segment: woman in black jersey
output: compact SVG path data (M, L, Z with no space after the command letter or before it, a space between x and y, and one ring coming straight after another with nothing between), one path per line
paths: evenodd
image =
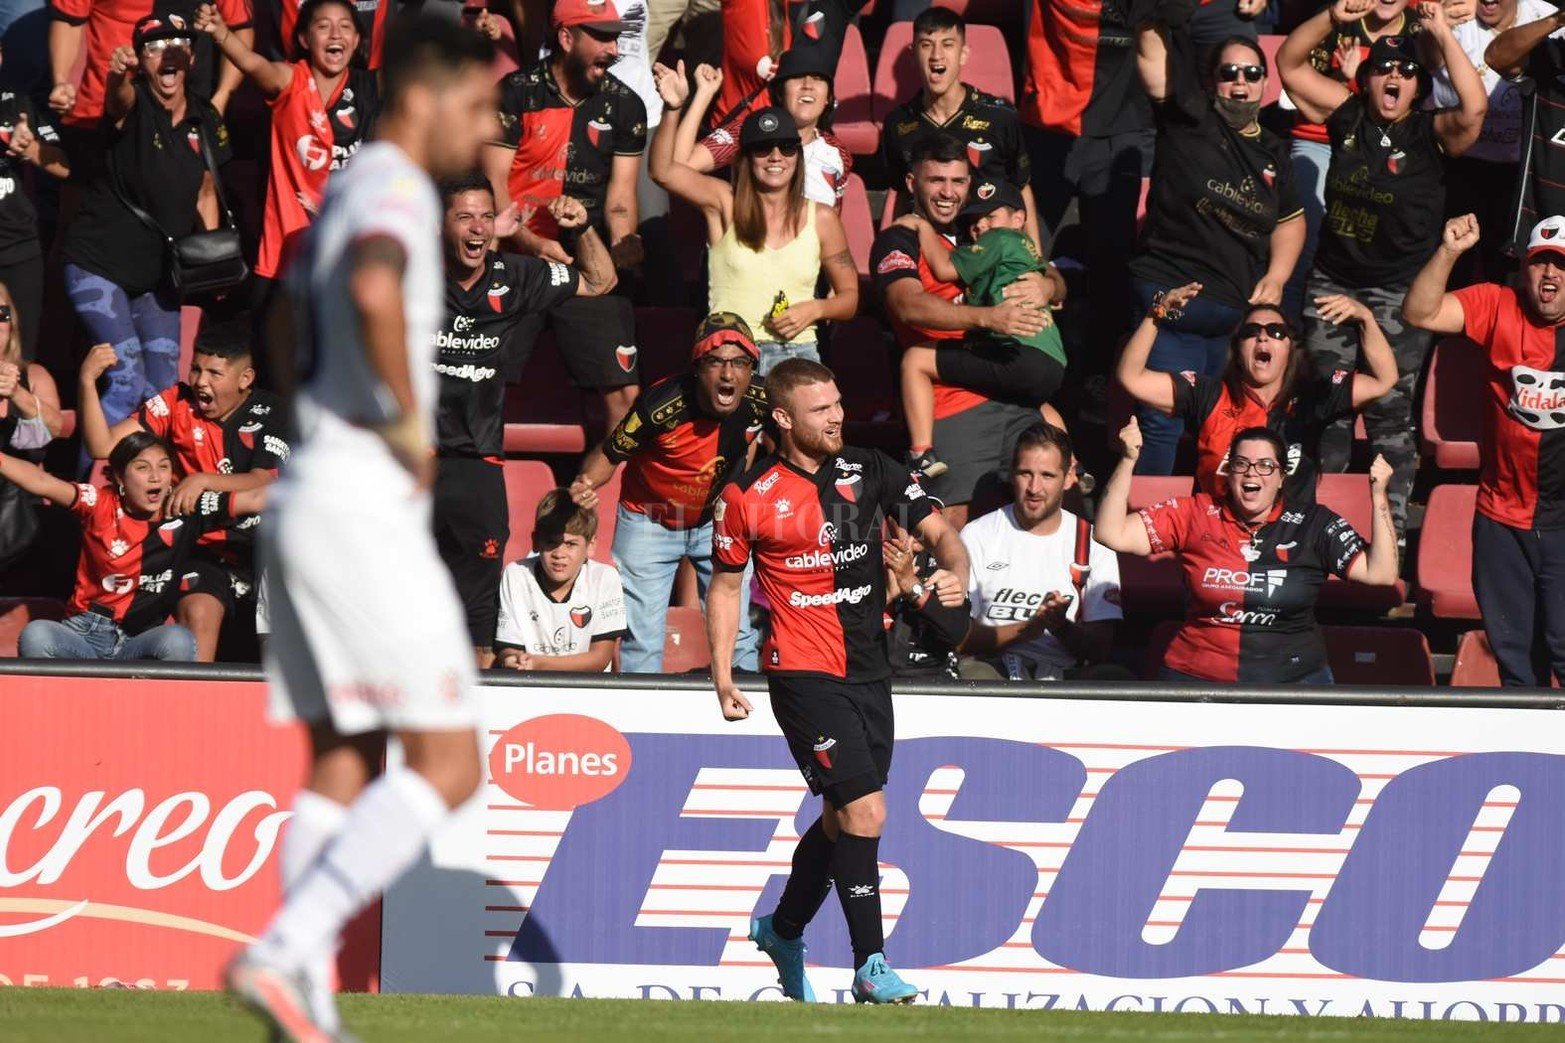
M179 477L171 448L155 435L139 430L120 440L108 459L109 483L100 487L64 482L29 462L0 454L0 477L75 514L82 525L82 546L74 589L65 621L33 620L19 638L19 654L27 658L195 660L195 637L186 627L165 622L177 598L203 581L200 574L183 571L200 534L240 516L259 512L265 505L265 489L231 494L203 493L191 515L167 517L167 500Z
M1339 0L1298 27L1281 47L1277 60L1287 90L1305 118L1325 124L1332 149L1325 194L1326 212L1305 300L1346 293L1369 305L1390 341L1401 376L1395 388L1365 411L1365 426L1374 451L1384 456L1394 470L1389 492L1398 529L1403 527L1416 458L1412 419L1413 391L1430 343L1430 336L1401 322L1400 306L1409 284L1439 243L1444 217L1445 157L1460 155L1477 140L1487 109L1487 91L1436 2L1422 2L1415 8L1422 27L1417 37L1388 35L1375 40L1357 71L1358 92L1311 66L1309 57L1333 29L1363 19L1373 0ZM1319 372L1354 368L1358 345L1340 328L1323 321L1319 309L1305 304L1304 333ZM1430 88L1427 60L1419 48L1439 50L1461 104L1455 108L1431 111L1421 105ZM1351 423L1335 423L1322 440L1320 465L1327 471L1345 471L1351 445Z

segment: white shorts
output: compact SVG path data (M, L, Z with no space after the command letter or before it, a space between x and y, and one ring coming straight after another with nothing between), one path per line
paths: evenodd
M262 528L268 571L270 633L265 656L270 689L269 716L274 720L329 721L340 735L377 731L444 731L473 727L478 719L474 661L462 613L449 573L438 556L428 522L427 496L415 502L334 498L326 503L297 486L268 513Z

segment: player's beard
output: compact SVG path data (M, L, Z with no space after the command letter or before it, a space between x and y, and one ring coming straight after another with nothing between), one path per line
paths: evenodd
M792 440L800 451L810 456L823 458L840 452L844 444L840 430L834 435L829 435L823 430L816 432L808 432L796 426L791 433Z

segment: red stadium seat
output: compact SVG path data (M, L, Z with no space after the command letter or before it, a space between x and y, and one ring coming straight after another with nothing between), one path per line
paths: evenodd
M1434 686L1435 681L1434 669L1427 641L1422 631L1405 627L1326 626L1322 628L1335 683L1359 685Z
M65 618L66 606L57 600L46 598L2 598L0 602L0 658L14 658L18 655L17 644L21 632L29 622L37 619L60 620Z
M579 453L587 448L583 395L571 383L551 331L546 331L539 336L518 383L507 387L503 415L505 420L504 449L507 454L534 453Z
M1366 540L1370 539L1372 510L1367 476L1362 474L1322 474L1319 479L1316 492L1318 502L1346 519ZM1400 579L1391 587L1380 587L1345 581L1330 576L1320 589L1317 605L1323 609L1359 609L1383 612L1401 605L1406 598L1406 584Z
M1472 559L1471 535L1475 510L1477 486L1444 484L1435 487L1430 493L1419 542L1416 570L1416 597L1419 608L1441 618L1466 619L1481 619L1471 585Z
M882 230L892 224L899 215L898 208L898 191L888 191L885 195L877 227ZM903 186L895 186L899 189Z
M1262 96L1262 107L1268 106L1278 101L1282 93L1282 79L1277 70L1276 59L1277 53L1286 37L1284 35L1268 34L1259 36L1258 42L1265 56L1268 72L1266 89Z
M868 197L863 180L856 174L849 174L841 214L848 241L861 281L867 283L871 278L869 266L871 253L876 231Z
M833 325L824 361L837 376L848 421L888 421L900 413L896 364L883 326L871 316L861 315L847 323Z
M873 113L876 122L881 124L892 109L912 97L923 86L912 48L913 39L911 20L890 23L884 37L874 79ZM1001 30L994 25L973 25L967 26L967 39L970 55L964 70L964 81L979 89L1011 101L1015 99L1014 78L1009 54Z
M1484 629L1480 628L1463 633L1458 643L1450 683L1452 687L1499 687L1501 683L1498 666ZM1555 688L1562 687L1557 677L1551 685Z
M663 664L663 674L680 674L709 669L711 662L711 653L706 634L703 614L699 607L670 607L667 612Z
M1482 437L1484 400L1487 393L1487 361L1481 349L1466 338L1450 337L1435 343L1423 397L1420 437L1422 456L1442 469L1476 470L1479 466L1479 442Z
M691 349L700 318L692 308L638 308L635 312L636 333L642 385L648 386L666 377L689 370Z
M878 150L880 131L873 113L872 92L869 66L862 36L856 24L848 24L833 83L836 105L832 121L832 131L848 151L856 155L871 155Z
M1132 555L1120 555L1121 586L1125 610L1135 612L1179 613L1182 609L1184 598L1183 582L1178 564L1171 553L1145 558ZM1134 476L1127 505L1134 511L1171 498L1190 495L1194 480L1189 476Z
M507 564L525 557L531 552L531 539L537 505L540 499L558 484L548 465L536 460L506 460L503 464L510 532L503 557Z

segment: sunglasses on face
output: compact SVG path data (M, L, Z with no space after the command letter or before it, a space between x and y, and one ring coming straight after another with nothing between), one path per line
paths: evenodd
M1252 64L1225 63L1219 66L1217 71L1219 82L1230 83L1238 81L1241 77L1248 83L1258 83L1265 75L1265 70L1259 66Z
M1245 458L1240 457L1231 459L1229 466L1230 473L1243 476L1252 473L1262 477L1268 477L1276 473L1281 466L1276 460L1266 459L1251 461Z
M1279 322L1271 322L1265 323L1249 322L1242 325L1239 329L1239 336L1241 340L1258 337L1263 333L1272 340L1284 340L1291 339L1291 331L1285 323Z
M1375 74L1388 75L1394 70L1400 73L1403 78L1410 79L1416 78L1421 70L1420 64L1410 60L1404 60L1382 59L1374 63L1372 70Z
M787 159L798 155L801 149L801 144L797 142L782 142L780 143L765 143L752 146L746 151L751 158L764 158L769 156L774 149Z

